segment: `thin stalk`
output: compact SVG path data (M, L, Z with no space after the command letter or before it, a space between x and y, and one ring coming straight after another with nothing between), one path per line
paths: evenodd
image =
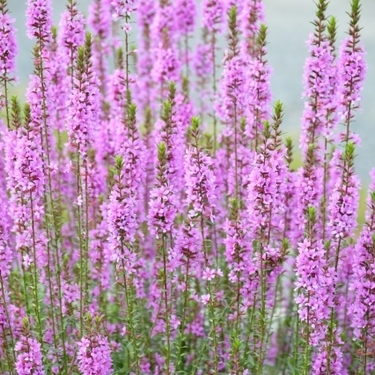
M129 323L130 329L130 335L134 349L136 360L136 374L138 375L141 373L139 357L138 349L136 341L135 330L133 318L133 292L129 289L126 274L126 268L123 258L122 260L122 270L123 280L125 293L126 307L127 305ZM128 359L128 368L131 370L132 366L130 362L131 357L129 352ZM125 245L121 244L122 248Z
M260 344L258 358L258 374L261 375L263 371L263 351L264 339L266 327L266 306L265 301L266 287L265 274L263 257L264 253L264 249L262 245L260 247L260 272L261 294L260 319Z
M61 281L60 277L61 273L60 269L59 244L59 239L61 236L54 202L50 166L51 165L50 154L49 135L47 122L46 103L45 81L44 72L43 57L40 60L40 78L41 84L43 120L42 145L45 144L46 157L48 166L43 165L43 171L48 180L48 197L44 192L44 204L46 212L50 212L53 220L54 242L56 253L56 266L57 270L56 275L56 280L58 289L59 301L59 317L61 329L61 333L60 336L62 341L63 357L63 365L64 373L67 374L66 349L66 341L63 316L62 311L62 298ZM55 334L54 302L52 296L50 296L51 302L51 309L54 334L54 342L57 350L56 332ZM49 241L47 242L48 262L48 267L49 283L51 274L50 261L50 250ZM39 42L40 54L42 55L44 45L41 39ZM49 226L47 215L45 215L46 230L49 232L48 226ZM50 238L49 234L46 235ZM41 30L39 30L39 31L41 35Z
M38 290L38 282L37 265L36 244L35 227L34 210L34 206L32 194L30 191L31 216L32 230L33 254L33 271L32 275L34 291L35 314L37 322L37 329L39 342L41 343L44 354L45 352L43 340L43 333L41 320L40 313L39 299Z
M307 310L307 321L306 323L307 333L305 345L304 358L303 373L304 375L308 375L309 373L310 365L311 361L310 354L311 350L310 345L310 308L308 305ZM310 299L310 293L308 296L308 302Z
M89 233L89 205L88 176L88 161L87 159L84 166L85 174L84 192L85 196L84 203L84 207L85 223L84 221L85 229L85 237L84 256L85 288L84 293L85 305L88 305L89 301L88 300L89 279L88 274L88 265Z
M331 372L331 353L333 344L335 313L334 306L331 309L329 328L329 341L327 351L327 374L329 375ZM348 107L348 112L345 123L346 125L346 137L344 141L345 144L348 145L350 133L350 126L352 114L351 115L352 107L352 103L350 103ZM335 253L334 266L334 271L337 275L338 268L339 258L341 248L342 240L341 236L338 241ZM348 183L345 183L346 178L346 170L348 166L348 161L346 155L344 158L343 171L341 180L345 185L345 190L342 196L346 196L348 193ZM351 91L352 93L353 82L351 81ZM335 287L336 290L336 284Z
M214 374L218 374L218 346L216 332L216 320L214 308L214 304L212 294L211 282L207 279L207 285L208 293L210 297L209 304L209 315L210 319L211 331L213 334L213 342L214 370ZM201 214L200 226L202 239L203 243L202 243L205 256L205 266L208 267L207 249L206 248L205 239L204 226L203 217Z
M185 34L184 42L185 50L185 54L186 72L186 77L188 78L190 77L190 73L189 56L189 51L188 34ZM187 86L187 97L189 97L189 83Z
M3 346L2 348L5 352L7 365L9 373L13 375L14 373L13 369L14 367L14 362L12 363L9 352L8 342L6 334L5 329L2 329L2 334Z
M5 330L4 325L2 330L3 334L3 339L6 346L5 351L6 352L9 369L11 372L11 374L13 374L13 370L14 364L16 361L16 357L14 347L14 339L12 326L9 313L9 310L7 306L6 299L4 284L3 278L0 271L0 281L1 289L3 304L5 312L9 330L10 340L11 349L13 360L13 364L12 361L9 357L9 352L7 342L8 344L8 340L5 335Z
M79 243L80 261L79 283L80 285L80 305L79 303L80 311L79 323L80 331L79 329L81 339L83 335L84 321L84 273L83 275L84 269L84 248L82 234L82 224L81 205L78 205L77 210L77 227ZM80 157L78 149L77 151L76 174L76 179L77 197L80 197L82 189L80 175L81 174L80 169Z
M367 373L367 359L368 347L367 342L368 344L367 334L367 330L369 315L369 311L367 311L366 314L366 319L367 323L364 329L365 335L364 345L363 356L364 357L363 364L363 375L366 375Z
M212 44L212 61L213 75L212 79L213 79L212 85L214 101L215 99L217 90L216 63L216 40L215 29L212 33L211 46ZM213 154L215 155L217 147L217 120L216 113L214 110L212 114L213 120Z
M60 324L60 335L62 344L63 354L63 368L66 375L67 373L66 348L66 333L64 327L63 303L62 300L61 274L60 259L61 261L59 246L59 239L61 235L55 212L56 208L55 207L52 199L51 198L53 216L55 231L55 256L56 278L57 288L58 308L58 312ZM60 167L62 164L62 159L61 155L62 145L61 135L59 131L57 136L58 140L58 163ZM58 186L59 202L61 199L61 187L60 174L58 174Z
M238 135L237 116L237 101L235 98L233 102L234 106L234 117L233 119L235 136L234 143L235 165L235 197L238 202L239 189L238 182Z
M253 327L255 315L256 299L256 294L254 297L254 300L252 308L250 312L248 312L248 321L249 321L247 325L248 327L246 335L244 353L244 357L246 361L247 359L247 358L250 353L250 340L251 334L253 331Z
M7 79L7 73L6 68L3 77L4 75L4 96L5 106L6 116L7 128L10 129L10 117L9 113L8 96Z
M333 307L331 309L329 325L329 339L327 351L327 375L331 374L331 354L334 338L334 331L335 315L335 311ZM337 245L335 255L334 265L335 275L337 272L339 259L339 255L341 247L341 241L342 239L340 238Z
M27 290L27 284L28 286L27 277L27 273L24 264L25 263L21 260L22 273L23 279L23 289L25 299L26 309L26 313L28 316L29 319L30 317L30 308L28 295Z
M185 276L184 280L185 284L185 288L183 293L184 297L183 304L182 318L180 332L179 351L177 359L177 365L179 366L181 362L182 353L183 347L182 349L182 344L185 327L186 318L186 314L188 298L188 290L189 274L190 258L188 255L187 259Z
M326 205L327 199L327 191L328 169L328 162L327 157L328 157L327 153L328 143L327 137L325 137L324 140L324 162L323 169L324 167L323 182L323 189L322 210L322 238L323 244L325 243L326 233L327 209ZM327 250L326 254L328 258L329 252Z
M167 349L166 356L166 375L170 375L170 358L171 354L170 331L169 311L168 292L167 268L166 241L164 233L162 239L162 246L161 244L162 249L163 265L163 271L164 303L165 313L166 333Z
M277 278L275 289L274 303L273 304L270 317L269 323L267 331L267 338L265 344L265 352L267 352L267 348L269 343L269 341L271 334L271 327L275 313L277 304L278 302L278 296L280 284L280 280L281 276L279 275Z
M300 339L299 330L299 325L300 319L298 313L296 315L296 321L295 338L294 349L293 364L293 368L296 369L297 369L299 361L299 337Z
M265 246L269 245L271 238L271 232L273 207L271 206L270 211L269 209L268 225L266 237L265 238L263 232L260 237L265 239L265 243L260 243L260 276L261 298L260 321L260 343L258 359L258 371L259 375L261 375L263 371L264 352L263 348L266 334L266 330L267 326L266 321L266 301L267 283L266 279L267 275L265 272L264 251ZM266 161L266 158L264 158L263 165Z

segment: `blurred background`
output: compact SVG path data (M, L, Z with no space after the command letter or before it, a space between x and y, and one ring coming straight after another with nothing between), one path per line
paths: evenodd
M301 119L303 107L302 94L302 79L304 62L307 56L306 40L313 29L311 22L315 19L315 4L313 0L264 0L268 30L268 60L273 70L272 83L273 100L279 99L284 103L286 112L283 126L284 132L298 140ZM363 92L362 111L356 114L356 121L352 128L354 132L358 132L362 140L361 144L357 151L357 170L361 177L363 184L367 185L369 181L368 173L371 168L375 166L375 34L374 30L375 16L375 2L371 0L364 0L362 7L362 38L367 54L368 71ZM31 54L33 43L26 37L25 22L26 0L7 0L12 15L16 20L15 24L19 46L18 68L19 84L15 91L23 95L32 66ZM338 38L339 42L343 39L348 28L348 12L350 8L350 0L330 0L327 15L333 15L337 18L339 27ZM53 0L54 14L54 23L58 25L60 13L65 9L65 0ZM80 10L86 13L91 0L78 0Z

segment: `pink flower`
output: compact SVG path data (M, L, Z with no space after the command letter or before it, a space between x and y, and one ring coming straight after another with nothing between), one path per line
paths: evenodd
M207 267L206 268L203 272L202 279L210 281L214 279L216 275L216 271Z
M203 305L207 305L208 304L210 300L210 295L208 294L203 295L201 296L201 300L203 304Z
M16 364L15 364L18 375L45 375L45 373L42 362L41 344L35 339L29 337L21 336L21 340L16 343L15 347L15 351L17 354Z
M27 9L26 16L27 34L30 39L36 38L41 40L45 43L51 39L52 17L52 7L51 0L27 0Z
M16 66L17 45L16 43L15 30L13 26L14 20L10 18L9 14L7 13L0 13L0 75L6 74L11 76L14 74Z
M79 348L77 357L78 359L78 365L80 372L84 375L110 375L113 371L112 366L111 351L108 339L100 335L92 335L94 336L83 337L78 344Z
M207 28L211 32L217 31L224 19L224 7L223 0L204 0L202 5L203 11L203 26Z

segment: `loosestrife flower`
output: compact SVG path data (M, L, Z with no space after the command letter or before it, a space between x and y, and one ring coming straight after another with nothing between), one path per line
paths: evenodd
M212 170L212 166L213 162L209 156L201 152L195 148L188 148L185 155L185 161L186 195L186 200L192 208L188 213L189 217L194 217L198 215L202 215L208 219L212 218L216 200L215 189L215 177Z
M326 28L324 14L327 4L323 1L318 4L317 19L314 23L315 27L314 34L311 34L307 42L309 56L305 62L303 82L304 88L302 97L306 97L302 120L302 130L300 138L304 165L299 172L298 184L300 192L299 199L299 205L300 215L305 219L307 207L318 208L322 199L326 199L327 193L327 144L337 123L337 111L338 103L337 90L331 88L338 85L337 70L334 60L333 47L329 39L324 32ZM318 225L323 225L323 238L325 234L325 210L322 219ZM301 221L300 230L302 231L306 223ZM323 137L326 142L323 146Z
M177 101L182 99L180 95L176 93L176 87L174 83L170 83L168 99L163 103L161 119L156 122L154 132L154 138L157 143L164 142L167 150L167 160L165 172L169 180L169 184L173 190L173 193L177 196L180 196L183 184L183 161L184 155L183 151L185 147L184 143L185 125L186 120L181 112L177 110L178 104L182 104Z
M251 277L245 277L244 272L248 276L251 272L252 266L250 241L247 235L248 224L246 220L247 217L243 215L240 216L238 202L234 200L232 203L230 218L225 221L224 226L226 237L224 241L225 247L225 255L230 271L228 276L230 282L234 284L239 282L243 283L245 279L247 280L245 289L251 284ZM252 299L248 294L247 298L250 300Z
M110 268L111 258L111 252L108 245L107 235L108 231L108 226L104 216L100 222L95 229L90 231L90 242L89 257L92 265L91 270L92 278L96 283L96 287L94 287L93 292L94 297L99 297L93 300L92 305L96 307L100 306L99 301L101 296L100 293L109 290L111 283L111 272ZM106 207L104 204L100 207L102 211L106 211Z
M349 39L345 40L340 52L339 67L339 73L342 85L340 95L340 103L342 107L345 130L341 136L344 149L341 156L340 165L342 172L340 186L336 186L337 190L332 196L329 207L330 211L329 226L332 233L332 251L328 254L332 259L334 267L340 278L345 279L345 275L351 270L350 254L351 248L345 244L346 239L354 237L357 220L357 214L359 199L359 182L354 170L355 145L358 137L353 137L350 127L354 116L354 110L359 108L360 92L362 88L366 66L363 57L363 48L359 46L360 36L357 24L360 14L360 5L358 1L353 1L351 8L350 18ZM340 374L343 361L339 350L343 351L342 342L334 341L332 333L326 343L327 351L326 368ZM334 317L340 318L340 314L345 317L348 301L345 290L335 285L337 295L335 309L331 308L330 330L335 332L335 337L340 334L341 327L334 328ZM342 327L347 330L347 322L341 318Z
M219 108L222 120L225 122L230 124L233 119L234 111L236 111L237 120L244 116L246 106L248 102L248 96L245 90L247 79L247 74L248 66L247 61L242 58L242 56L235 56L231 58L227 58L224 68L221 83L221 91L222 101Z
M137 19L138 23L142 29L146 29L151 25L153 18L155 15L155 2L152 0L138 0L137 11Z
M363 47L358 45L358 39L354 40L349 38L346 38L341 45L340 50L340 56L338 64L339 73L341 84L340 98L339 98L341 106L341 114L343 119L347 120L348 118L353 116L353 110L358 109L365 76L367 68L365 60L365 52Z
M209 259L206 247L204 243L206 237L210 235L207 225L207 221L214 221L213 215L216 204L216 197L215 193L216 187L215 177L212 168L212 160L201 148L199 144L200 137L199 119L193 116L189 130L189 141L190 145L186 151L184 165L185 176L187 217L176 241L176 248L185 267L185 271L182 271L185 276L185 294L188 290L188 280L191 273L206 280L210 281L212 276L204 277L210 270L208 266ZM206 266L206 271L201 272L204 263Z
M15 30L13 26L14 20L10 16L5 6L5 5L0 4L0 75L3 76L4 74L10 77L7 77L8 81L15 72L16 63L16 56L18 51L17 46L15 35Z
M124 69L117 69L109 76L108 93L107 97L111 104L109 114L109 119L108 126L105 127L105 134L103 131L103 150L105 154L101 157L104 159L109 159L113 158L118 154L125 139L125 131L122 120L123 118L124 107L126 103L126 98L123 94L126 90L126 74Z
M269 125L266 124L264 139L255 158L255 163L249 177L248 190L248 197L247 197L250 229L249 233L251 240L255 240L259 238L260 233L265 233L269 227L276 233L282 230L281 226L280 218L284 216L284 212L285 208L282 199L286 191L285 180L287 170L284 159L286 150L282 147L280 148L274 142L269 131Z
M111 10L113 6L115 10L121 5L110 5L114 3L109 0L95 0L91 5L89 9L88 25L93 29L93 35L97 36L107 42L111 35L111 21L112 19L111 14Z
M186 221L180 231L177 237L175 245L176 252L179 253L181 259L181 263L185 263L186 267L189 266L189 271L200 275L201 271L201 267L203 263L203 257L201 251L202 236L200 230L196 226L193 221Z
M202 6L203 12L203 26L211 32L217 31L218 26L223 22L224 18L224 0L203 0Z
M168 2L159 4L155 7L155 14L152 26L154 42L152 52L155 57L153 67L151 71L151 76L156 85L163 90L165 84L172 81L177 82L179 78L181 67L181 62L178 55L177 40L175 32L177 26L173 10L173 5Z
M177 213L176 204L177 204L175 195L173 193L173 188L170 181L168 173L168 163L169 151L164 143L160 143L158 149L158 160L156 181L155 186L151 191L149 217L151 229L154 233L160 233L164 234L169 233L172 229L173 223Z
M201 296L202 303L203 305L207 305L210 301L211 297L209 294L205 294Z
M335 191L331 197L330 210L330 220L328 224L335 242L341 239L352 236L357 225L356 220L356 214L359 202L359 195L358 191L360 186L358 177L354 175L349 175L347 181L345 181L346 185L344 188L342 185L342 180L337 182Z
M49 84L46 87L46 103L48 108L49 125L51 129L61 132L65 130L65 124L67 112L66 104L68 97L70 83L66 73L67 71L67 63L62 61L66 58L63 55L58 42L56 33L54 31L52 42L48 45L48 49L46 52L46 68L44 73ZM57 163L56 163L53 173L59 173ZM51 146L55 144L50 141ZM51 159L56 160L53 156ZM52 147L52 151L54 151L54 147ZM51 164L49 168L53 168Z
M0 200L2 203L2 207L4 207L4 214L0 218L0 281L4 286L7 282L8 276L9 276L13 260L13 254L10 242L10 236L11 222L10 218L7 213L8 211L8 199L5 195L3 189L0 193Z
M28 375L32 374L39 375L45 375L46 373L44 369L42 361L41 344L34 338L30 337L30 334L24 326L23 330L25 331L15 346L15 352L17 353L17 357L15 365L18 375Z
M112 32L112 26L111 7L110 0L95 0L92 4L89 9L88 25L92 28L93 35L92 60L93 70L99 78L100 89L99 96L104 96L99 99L103 103L105 95L107 91L108 73L108 63L106 57L108 55L113 51ZM97 145L98 149L101 146ZM100 117L104 116L102 113Z
M193 61L193 66L196 76L203 80L203 79L207 79L210 74L212 74L213 66L212 68L212 63L211 59L212 59L211 49L210 45L204 44L199 44L196 48L196 49Z
M281 102L277 102L275 106L275 113L272 126L266 121L261 135L252 170L249 176L247 200L247 223L248 229L247 237L253 249L251 256L252 261L249 270L245 269L244 276L245 284L250 281L245 287L249 290L250 302L258 293L260 301L260 319L264 319L267 313L266 308L272 308L276 302L277 291L274 287L276 278L280 275L288 247L288 243L282 236L282 220L285 216L285 208L283 199L286 191L286 180L287 168L285 162L285 156L286 150L281 141L279 127L281 123L283 110ZM259 356L263 355L262 339L260 339ZM262 336L266 334L266 329L260 326ZM250 288L258 283L256 291Z
M195 21L196 17L196 2L193 0L177 0L172 3L174 3L176 18L177 18L176 22L178 26L178 32L182 35L186 35L190 33L194 30Z
M240 18L240 29L244 37L242 44L242 48L243 52L255 57L256 49L256 39L260 28L260 24L264 23L265 19L264 10L264 5L262 0L255 0L253 1L245 1L243 2L241 11L239 12Z
M270 114L271 92L270 87L271 69L266 60L266 44L267 28L263 25L261 25L258 33L256 42L258 46L254 57L248 60L248 75L246 89L245 89L248 94L248 106L245 115L247 125L245 132L255 146L260 142L257 141L262 130L263 122L269 119Z
M133 94L141 113L145 113L145 111L151 111L155 109L156 99L154 102L155 90L153 87L153 82L150 78L151 71L153 67L153 59L151 52L153 46L152 37L152 25L154 20L156 3L152 0L139 0L137 8L137 23L140 30L141 37L138 42L137 55L137 84L138 90L134 90Z
M348 35L336 52L336 18L325 16L329 0L318 0L313 33L307 40L308 56L304 67L301 130L302 167L294 171L292 140L281 141L282 104L277 101L272 114L270 85L271 69L267 61L267 31L263 0L92 0L86 21L75 0L69 0L57 28L52 26L52 0L27 0L27 35L35 41L34 58L35 72L30 76L23 113L16 98L8 99L9 84L15 81L16 43L14 25L5 0L0 0L0 110L6 117L0 124L0 370L3 374L36 375L76 372L82 375L108 375L121 372L167 375L184 372L243 374L286 371L293 367L302 373L340 375L375 371L375 170L371 175L366 222L357 236L357 217L360 183L354 169L355 147L361 142L351 127L360 99L366 68L364 47L360 46L360 0L352 0ZM199 31L201 42L192 47L190 38ZM340 120L345 128L337 130ZM136 21L138 33L132 31Z
M326 323L330 316L330 310L334 305L334 284L336 276L332 268L327 266L324 247L322 241L310 236L309 238L305 238L304 241L298 244L298 255L296 259L296 274L297 280L295 284L297 295L295 299L301 321L307 323L307 329L312 331L309 335L310 345L317 346L324 339L328 331L328 327ZM314 211L310 208L308 212L312 215ZM310 225L315 226L312 222Z
M127 138L121 149L121 156L116 157L116 163L115 168L116 172L114 185L112 189L107 208L108 212L107 215L110 237L109 237L114 259L120 264L122 260L130 263L126 265L126 271L130 273L135 273L135 254L132 254L131 247L134 244L140 223L140 212L141 184L143 177L142 165L143 161L143 145L136 128L136 123L135 114L136 108L132 103L128 110L129 116L127 120L128 126L128 131Z
M123 18L129 17L136 9L136 5L137 1L133 0L111 0L111 5L113 9L113 17L114 19Z
M27 28L27 34L30 39L36 38L44 42L50 41L51 36L52 20L52 5L51 0L27 0L26 24Z
M30 106L26 105L25 110L26 123L25 127L9 131L5 137L6 170L8 175L7 184L10 194L9 208L13 222L13 226L12 230L15 234L16 245L16 250L21 252L24 259L32 259L31 254L31 249L37 250L42 263L45 259L44 238L39 226L43 219L44 215L43 193L44 189L44 179L42 154L40 136L42 123L30 118ZM38 80L35 76L32 82L37 86ZM32 91L33 83L30 87L30 91ZM40 91L35 90L34 94Z
M151 72L151 76L156 84L162 85L167 82L172 81L177 81L180 73L181 64L174 47L168 47L164 48L161 43L158 48L156 48L154 52L156 56L156 60L154 64Z
M375 328L372 318L375 313L375 300L374 296L375 284L374 280L375 270L374 248L375 246L375 170L371 170L371 185L367 201L368 207L366 214L366 221L363 227L359 240L356 245L354 254L353 275L350 287L354 294L354 303L348 308L352 317L352 322L351 324L354 329L354 335L363 349L361 353L364 356L369 355L366 359L368 368L366 370L373 370L375 366L372 356L366 353L370 353L375 344L373 339L375 332Z
M94 128L97 112L96 112L98 89L96 83L96 77L91 69L89 58L82 46L78 52L78 57L76 65L73 86L69 99L69 110L67 120L67 128L71 147L77 151L83 159L87 158L88 149L91 143L95 128Z
M317 41L315 36L311 35L307 43L309 50L310 56L306 61L304 71L304 91L303 96L307 98L303 114L302 123L301 143L303 154L306 155L308 151L308 146L316 141L319 136L332 136L333 127L338 121L329 121L330 116L333 112L334 116L338 105L337 90L333 91L332 87L335 77L337 86L337 68L334 62L334 57L329 40L324 39ZM314 139L310 139L312 134L314 134Z
M82 375L109 375L113 373L113 368L111 356L111 351L108 339L99 334L95 335L92 335L82 338L78 345L79 348L77 357L78 361L78 366L80 371Z
M68 66L73 67L73 64L77 56L78 47L83 45L85 37L85 22L84 15L78 11L76 3L72 2L68 7L68 9L63 12L59 24L59 30L58 39L59 51Z

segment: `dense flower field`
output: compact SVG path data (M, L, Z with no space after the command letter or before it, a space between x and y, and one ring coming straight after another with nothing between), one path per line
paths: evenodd
M15 29L5 0L0 0L0 80L1 86L0 167L0 374L26 375L193 374L296 374L375 374L375 169L368 194L366 220L361 228L357 222L360 183L353 166L358 142L354 122L366 69L360 37L360 0L347 4L350 21L346 40L336 41L336 19L328 16L328 0L319 0L307 45L309 56L304 67L304 106L299 144L303 165L297 169L293 166L294 147L292 139L282 137L283 103L271 99L270 82L271 69L267 62L267 30L262 0L93 0L86 19L73 0L69 0L57 28L52 25L51 0L27 0L27 33L35 42L33 53L34 73L30 76L24 106L8 92L17 79ZM199 43L193 43L192 35L199 35Z

